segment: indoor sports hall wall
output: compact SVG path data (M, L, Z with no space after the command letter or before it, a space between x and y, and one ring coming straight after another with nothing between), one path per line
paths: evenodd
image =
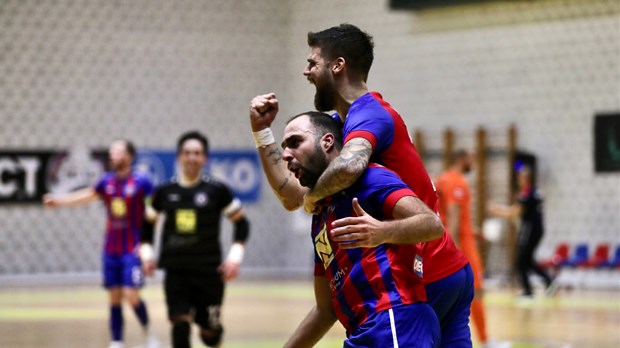
M412 133L415 127L438 134L448 126L460 133L474 133L479 126L498 131L516 123L518 132L518 148L538 155L540 183L546 199L545 212L547 234L538 252L538 256L549 256L557 242L588 243L591 251L597 243L608 242L614 247L620 243L620 173L595 175L593 160L593 114L620 109L620 3L616 1L499 1L418 11L389 11L383 2L369 0L344 2L318 1L297 3L291 40L292 55L305 48L304 35L309 30L317 30L346 21L359 25L375 37L375 61L369 77L369 88L379 91L403 115ZM308 93L314 89L298 78L293 90L305 91L295 96L302 109L310 107ZM441 144L441 140L425 140ZM316 13L312 9L326 9Z
M246 112L252 95L275 90L283 106L273 130L279 138L284 120L290 115L313 108L314 88L301 76L307 58L306 32L351 21L375 36L375 60L368 85L379 92L401 112L410 127L436 132L448 127L471 132L479 126L504 130L512 123L517 123L519 148L538 154L548 233L539 254L548 254L558 241L618 244L620 240L620 174L594 174L592 155L592 123L595 112L620 110L620 5L615 0L556 0L493 2L420 11L391 11L384 0L308 1L84 1L0 1L0 149L38 149L101 148L117 137L131 138L142 148L171 149L179 133L194 127L208 133L214 149L252 149ZM61 279L67 273L98 272L103 228L103 211L100 205L51 211L34 204L0 206L0 277L46 275ZM306 233L309 220L302 212L287 213L278 205L264 180L261 202L245 206L253 226L245 267L246 273L278 275L309 274L312 252ZM224 241L228 244L230 229L226 224Z
M191 129L203 130L209 137L213 149L254 149L248 121L249 102L254 95L262 91L286 91L290 61L283 53L282 43L287 41L289 21L287 1L269 2L219 0L215 1L76 1L0 0L0 149L61 149L104 148L116 137L133 139L139 148L173 149L179 133ZM23 275L44 274L98 272L104 228L104 212L99 204L81 208L43 209L40 204L0 205L0 275ZM247 265L262 270L308 270L313 259L306 234L290 232L293 217L280 208L267 188L263 187L263 201L246 207L252 226L251 244L248 248ZM230 225L224 222L226 243L230 242Z

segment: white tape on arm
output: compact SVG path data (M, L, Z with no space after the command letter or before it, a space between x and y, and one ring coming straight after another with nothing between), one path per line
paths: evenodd
M152 246L150 244L144 243L140 245L139 252L140 257L142 261L150 261L154 260L155 256L154 250Z
M228 254L227 259L229 261L237 264L241 264L243 260L245 246L239 243L234 243L231 247Z
M255 132L252 133L255 141L256 147L257 148L269 145L275 143L275 139L272 132L270 128L266 128L259 131Z

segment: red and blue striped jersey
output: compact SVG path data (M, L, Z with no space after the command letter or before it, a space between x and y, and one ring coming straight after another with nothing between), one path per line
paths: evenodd
M327 198L320 214L313 216L312 229L312 239L315 246L315 276L326 276L330 285L334 310L339 320L349 333L354 332L357 327L365 322L370 315L401 305L426 301L426 294L421 276L420 251L418 245L403 245L383 244L373 248L341 249L330 237L331 224L334 220L354 215L352 207L352 198L357 197L363 209L378 220L392 219L392 210L400 198L407 196L415 196L412 190L401 181L395 173L381 166L372 163L356 183L338 194Z
M134 252L139 245L140 239L140 231L144 217L145 209L145 199L150 196L153 190L153 186L150 180L144 175L134 172L125 178L118 178L115 173L110 172L105 174L95 186L95 191L99 194L100 198L104 201L107 213L107 224L104 251L105 255L121 255Z
M355 100L351 105L344 123L343 130L344 143L354 138L364 138L372 144L373 150L370 162L378 163L396 172L400 177L415 193L424 203L434 211L438 213L438 197L432 182L412 141L402 117L376 92L370 92ZM426 267L424 271L424 280L428 283L441 279L459 270L467 264L467 259L457 248L449 234L445 230L443 237L430 242L422 243L422 256Z

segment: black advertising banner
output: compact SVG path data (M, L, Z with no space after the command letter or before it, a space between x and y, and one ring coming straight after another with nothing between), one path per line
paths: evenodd
M41 203L45 193L63 194L87 187L93 187L107 168L107 150L93 150L83 147L78 147L68 150L0 150L0 204L27 203ZM260 198L260 186L262 174L256 149L242 150L215 150L210 152L205 171L228 185L242 202L256 203ZM138 151L134 164L134 168L150 177L154 184L159 184L177 174L176 157L176 150L144 150Z
M40 203L44 194L48 192L68 192L90 186L98 179L105 169L106 157L106 151L93 151L86 149L73 149L69 151L50 151L42 150L34 151L0 150L0 204L9 203Z

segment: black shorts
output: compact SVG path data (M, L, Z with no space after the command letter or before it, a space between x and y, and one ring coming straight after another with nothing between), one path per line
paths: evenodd
M165 276L164 285L166 299L169 319L181 315L189 315L194 317L194 322L204 329L218 330L222 328L220 320L220 310L223 298L224 290L224 283L219 274L205 274L167 271Z

